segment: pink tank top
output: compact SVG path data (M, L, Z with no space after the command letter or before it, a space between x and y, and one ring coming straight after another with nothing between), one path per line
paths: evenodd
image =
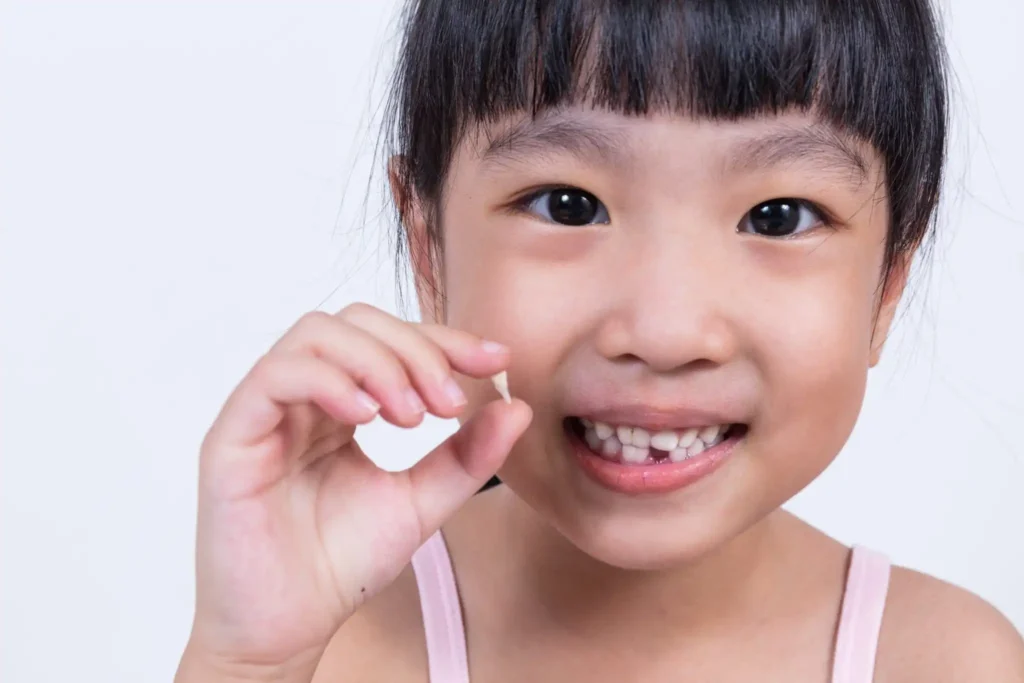
M890 566L886 557L861 547L855 547L852 552L834 650L832 683L872 683L878 641L889 582ZM450 558L442 535L438 531L414 555L412 563L418 586L425 629L430 683L469 683L466 642L459 598Z

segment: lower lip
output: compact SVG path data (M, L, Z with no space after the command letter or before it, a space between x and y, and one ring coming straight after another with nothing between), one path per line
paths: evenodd
M574 433L570 438L573 455L585 473L597 483L613 491L630 495L651 494L663 494L684 488L711 474L727 459L743 436L733 436L696 456L677 463L666 459L663 463L644 465L625 464L609 460L595 453Z

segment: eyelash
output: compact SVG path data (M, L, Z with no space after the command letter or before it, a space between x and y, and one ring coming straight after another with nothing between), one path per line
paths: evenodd
M770 239L777 240L791 239L818 228L837 228L837 223L831 213L812 201L794 197L776 197L760 202L744 213L742 218L737 226L737 232L753 234ZM796 206L798 210L797 217L798 225L802 222L801 213L805 211L812 213L815 223L799 230L794 228L793 232L773 235L746 228L751 227L755 219L754 215L756 210L767 205L785 205Z
M509 207L512 211L528 214L554 224L566 227L583 227L595 225L604 225L610 222L610 218L607 207L596 195L584 189L570 185L552 185L532 189L513 201ZM603 216L602 220L577 224L563 223L539 215L537 210L532 207L537 201L547 195L561 191L586 196L595 203L595 218Z
M748 232L743 229L745 223L749 223L752 212L757 208L775 202L790 202L797 205L801 209L808 210L814 214L817 220L817 224L801 231L781 236L767 236L760 233L752 233L772 240L783 240L792 238L819 227L834 229L841 227L839 223L831 212L813 201L794 197L776 197L761 201L746 211L737 227L737 232ZM578 187L567 185L550 185L532 189L511 202L509 208L515 211L537 216L537 212L530 207L544 195L560 190L581 193L594 198L604 215L608 215L607 208L601 200L588 191ZM596 223L588 223L583 225L605 224L607 221ZM566 225L555 221L548 221L560 225ZM546 220L543 216L539 217Z

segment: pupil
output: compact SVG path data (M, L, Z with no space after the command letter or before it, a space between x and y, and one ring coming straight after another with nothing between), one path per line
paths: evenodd
M792 233L799 224L799 206L791 200L773 200L756 206L751 212L751 222L758 233L771 236L784 236Z
M569 225L585 225L591 222L597 214L597 199L588 193L578 190L556 190L551 193L549 201L549 213L556 222Z

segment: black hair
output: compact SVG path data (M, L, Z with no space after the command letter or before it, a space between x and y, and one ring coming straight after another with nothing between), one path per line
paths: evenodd
M425 217L430 258L441 258L440 209L450 162L463 135L476 124L495 121L512 114L534 115L561 106L585 104L629 115L670 112L714 120L735 120L793 110L811 113L845 133L870 144L883 159L889 222L882 287L902 255L910 253L931 233L941 188L948 125L946 59L938 22L928 0L411 0L405 9L402 45L384 123L390 153L402 161L394 170L404 191L397 207L399 225L415 201ZM408 245L398 236L399 260Z

